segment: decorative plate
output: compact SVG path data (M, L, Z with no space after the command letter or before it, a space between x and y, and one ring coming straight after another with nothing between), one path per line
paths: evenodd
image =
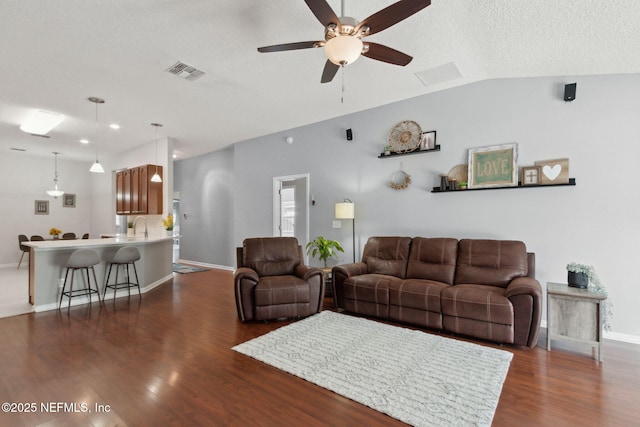
M389 136L389 144L391 147L393 152L398 153L407 153L415 150L419 147L422 135L421 127L414 121L402 121L393 128Z
M468 182L468 164L460 164L453 167L448 173L448 178L456 180L458 184L462 182Z

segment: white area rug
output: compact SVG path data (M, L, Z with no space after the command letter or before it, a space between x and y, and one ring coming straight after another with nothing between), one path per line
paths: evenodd
M421 426L487 426L491 424L512 356L509 352L355 317L326 311L281 328L232 348L237 351L323 387L412 425Z

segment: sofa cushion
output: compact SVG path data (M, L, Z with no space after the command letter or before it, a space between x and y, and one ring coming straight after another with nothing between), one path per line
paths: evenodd
M434 312L441 312L441 290L450 286L447 284L435 281L418 279L406 279L400 282L393 282L389 284L389 294L390 304L397 306L417 309Z
M426 279L445 283L450 285L453 284L457 258L458 240L453 238L425 238L417 237L412 240L407 268L406 279Z
M296 303L310 303L310 288L309 283L295 276L269 276L267 277L262 277L259 283L256 285L254 293L256 306L265 306Z
M514 318L513 307L509 299L504 296L505 290L501 287L481 285L455 285L442 289L441 295L442 315L476 320L491 323L506 325L513 325Z
M245 239L243 243L243 265L256 271L259 276L274 276L289 275L293 274L296 266L302 263L299 245L297 239L292 237L286 238L277 237L279 238L255 238Z
M518 277L523 277L527 275L528 262L526 248L523 242L519 241L495 240L482 240L462 239L458 245L458 253L454 284L478 284L505 287L514 279Z
M366 274L361 276L350 277L344 281L343 292L345 299L349 299L373 302L380 304L389 304L389 288L391 283L400 283L402 280L392 276L376 274Z
M370 237L367 242L363 251L363 260L367 265L368 273L375 274L383 274L393 276L400 278L404 278L406 273L406 264L408 259L411 240L409 237Z

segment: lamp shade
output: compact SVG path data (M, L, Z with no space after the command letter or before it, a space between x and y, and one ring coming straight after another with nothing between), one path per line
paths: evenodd
M104 173L104 169L98 160L96 160L96 161L92 166L91 165L90 172L99 173Z
M354 207L354 203L350 202L340 202L335 204L335 218L340 219L355 219L354 212L355 212Z
M363 43L358 37L345 35L346 36L337 36L328 40L325 44L325 52L329 60L336 65L346 65L352 63L358 59L362 52L363 48Z

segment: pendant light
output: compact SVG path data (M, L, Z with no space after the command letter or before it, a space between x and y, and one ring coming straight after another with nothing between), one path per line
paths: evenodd
M156 123L151 123L151 125L155 127L155 146L156 156L155 167L156 165L155 174L150 178L151 182L162 182L162 180L158 173L158 145L157 134L158 128L163 126L162 124Z
M90 172L97 173L104 173L104 169L100 163L98 159L98 148L97 144L98 126L98 104L102 104L106 101L103 99L95 97L91 97L87 99L95 104L95 136L94 143L96 147L96 160L94 164L90 167Z
M47 194L55 199L56 199L64 194L64 191L58 189L58 179L57 160L58 152L52 152L55 156L54 165L55 163L55 173L53 183L54 181L54 189L52 190L47 190Z

